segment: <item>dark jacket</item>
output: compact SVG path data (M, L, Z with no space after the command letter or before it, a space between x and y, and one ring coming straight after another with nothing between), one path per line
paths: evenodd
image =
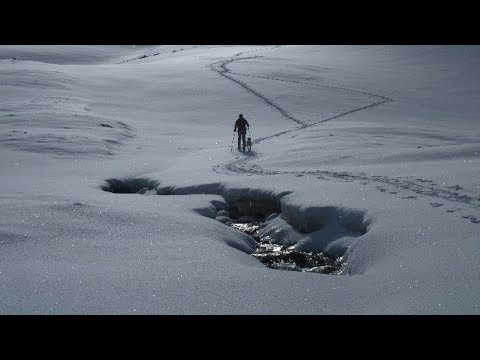
M235 132L238 127L238 133L246 133L246 128L249 127L249 124L246 119L242 117L235 121L234 132Z

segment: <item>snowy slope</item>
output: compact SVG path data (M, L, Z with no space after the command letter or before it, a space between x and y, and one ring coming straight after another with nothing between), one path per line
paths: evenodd
M477 314L480 300L479 275L480 184L479 177L480 48L476 46L163 46L0 46L0 201L0 314L132 314ZM269 269L251 255L257 245L252 238L215 220L217 212L236 199L245 199L259 207L274 208L283 215L269 220L262 231L277 241L303 251L321 251L346 259L343 276ZM251 125L253 152L245 155L232 148L233 124L239 113L243 113ZM120 193L104 191L107 179Z

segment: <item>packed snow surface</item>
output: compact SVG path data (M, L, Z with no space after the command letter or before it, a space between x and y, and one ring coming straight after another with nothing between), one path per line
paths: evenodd
M143 46L4 46L0 48L0 314L480 314L480 126L480 46L212 46L183 45ZM241 216L260 215L266 219L260 232L278 245L301 251L321 252L344 259L344 274L338 275L270 269L252 255L259 244L248 235L222 223L234 206ZM249 121L252 152L238 152L232 126L240 113Z

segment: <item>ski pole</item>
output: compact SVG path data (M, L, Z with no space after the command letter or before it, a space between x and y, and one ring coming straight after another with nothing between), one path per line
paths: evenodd
M231 152L233 152L233 144L235 137L235 132L234 132L231 144Z

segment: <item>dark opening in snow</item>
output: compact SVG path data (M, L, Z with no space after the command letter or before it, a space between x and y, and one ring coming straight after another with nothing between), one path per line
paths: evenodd
M119 179L111 178L105 180L106 184L100 185L101 189L107 192L118 193L139 193L144 190L150 190L154 189L158 187L158 181L152 180L145 178L131 178Z
M229 207L225 209L218 211L216 219L221 222L245 233L253 238L259 245L252 255L254 256L269 268L280 270L307 272L313 272L325 274L338 274L342 271L343 257L333 258L328 256L322 252L309 252L297 251L291 246L275 244L269 236L261 236L259 231L266 220L271 214L282 212L280 206L277 202L266 199L262 201L257 198L255 200L245 197L227 198L225 200Z
M207 211L205 216L212 217L226 225L241 231L252 237L259 244L252 255L268 267L273 269L328 274L343 274L345 269L345 251L336 252L335 258L330 251L328 254L322 251L298 251L294 245L286 245L276 244L275 234L270 236L261 231L271 220L278 217L299 234L311 234L322 230L332 224L350 232L350 236L360 236L366 233L369 222L365 221L363 213L335 207L311 208L298 212L290 211L282 212L281 198L290 192L274 195L250 189L240 189L225 191L220 184L209 184L180 188L175 188L170 186L160 187L157 181L144 178L137 178L115 179L105 179L105 184L101 186L102 190L115 193L134 193L143 194L150 190L155 190L156 195L172 195L213 194L222 196L225 201L215 201L211 203L215 208L216 212Z
M290 246L274 244L268 236L264 237L259 235L259 230L262 224L266 220L263 218L241 217L236 219L231 219L231 221L221 221L224 223L249 235L258 242L259 246L252 255L254 256L269 268L280 270L307 272L313 272L325 274L339 274L343 266L342 258L333 259L322 252L308 252L294 251Z

